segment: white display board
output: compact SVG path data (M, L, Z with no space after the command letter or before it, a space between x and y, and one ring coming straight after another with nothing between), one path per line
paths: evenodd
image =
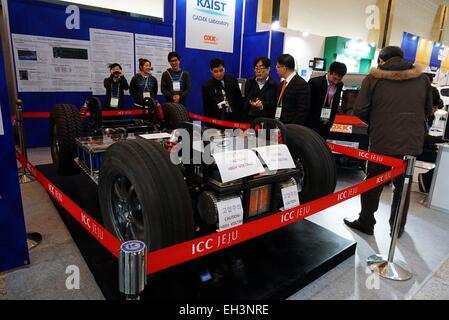
M449 214L449 199L448 195L449 187L449 145L447 144L439 146L438 156L434 173L433 178L431 190L429 196L429 203L431 208L443 211Z
M23 92L90 92L92 88L90 76L91 72L90 67L90 42L88 41L16 34L12 34L18 91Z
M134 74L134 34L132 33L90 28L91 58L90 58L92 77L92 91L94 95L101 95L105 94L104 79L110 76L110 72L109 65L113 63L119 63L122 67L124 76L125 76L129 83ZM129 94L126 90L124 94Z
M297 72L301 76L307 81L309 80L313 70L309 67L309 61L314 59L315 57L322 58L324 54L325 37L310 34L307 38L293 32L286 32L284 39L284 52L292 55L295 59L295 64Z
M63 2L67 2L70 4L78 4L91 6L104 9L105 8L119 11L139 14L153 17L164 18L164 0L134 0L130 1L116 0L59 0Z
M233 53L236 1L232 0L211 1L207 0L186 0L186 48L200 49L205 50Z
M153 70L151 74L157 78L158 84L158 94L161 94L160 87L162 73L170 66L167 59L168 53L172 51L172 38L168 37L155 36L139 34L135 34L135 56L136 66L135 70L137 74L139 71L139 59L144 58L150 60Z
M0 135L4 135L3 122L2 118L1 103L0 105Z

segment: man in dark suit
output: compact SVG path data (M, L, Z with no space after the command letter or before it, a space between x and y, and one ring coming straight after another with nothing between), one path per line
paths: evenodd
M277 97L277 105L275 118L286 124L291 124L289 123L304 125L308 116L310 108L310 88L306 81L302 78L294 71L295 67L295 62L293 57L288 54L283 54L277 58L276 70L280 78L284 79L281 84Z
M265 57L259 57L254 62L255 77L247 80L245 84L245 96L246 102L244 108L244 116L243 120L250 122L261 117L274 118L276 108L277 96L279 84L276 80L269 76L271 63L269 58Z
M219 58L213 58L210 62L210 68L212 79L208 80L202 87L202 91L204 114L205 116L221 120L241 122L243 107L243 101L241 91L236 77L225 73L225 64L223 60Z
M347 68L345 64L338 62L333 62L330 66L328 73L323 76L310 79L309 84L311 92L311 107L309 116L306 122L307 126L315 131L325 139L327 136L335 120L335 118L340 101L343 85L342 80L347 72Z

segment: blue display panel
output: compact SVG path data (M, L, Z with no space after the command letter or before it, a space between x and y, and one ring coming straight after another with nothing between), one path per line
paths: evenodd
M29 259L26 239L26 235L21 197L18 181L18 175L15 157L15 151L10 111L9 110L3 55L0 41L0 93L1 125L3 130L0 130L0 233L0 272L25 265L29 263Z

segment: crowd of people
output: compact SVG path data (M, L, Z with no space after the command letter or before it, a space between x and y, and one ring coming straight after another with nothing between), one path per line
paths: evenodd
M325 138L334 122L341 96L343 85L342 80L348 70L343 63L337 62L332 63L327 74L323 76L311 79L308 83L296 73L294 57L288 54L282 54L277 59L275 68L281 82L269 75L272 65L270 59L266 57L259 57L254 62L254 76L246 81L243 94L236 77L225 72L225 60L218 58L212 58L209 63L211 78L202 85L202 98L204 115L216 119L237 122L250 122L258 117L275 118L286 124L292 123L308 126ZM132 98L134 108L142 108L146 98L156 98L158 90L158 81L151 73L151 62L146 59L139 59L139 72L134 76L129 84L122 72L122 67L117 63L110 65L110 76L103 81L106 91L105 108L109 110L119 110L124 108L124 91L128 90ZM181 58L177 52L169 52L168 61L171 67L162 74L160 88L167 102L180 103L186 105L188 96L191 91L190 73L180 68Z
M250 122L261 117L277 119L286 124L297 124L307 126L326 139L335 120L343 89L343 79L347 72L346 64L333 61L325 75L313 78L307 82L295 72L295 61L292 55L282 54L277 58L275 68L280 81L270 76L271 62L268 57L259 57L253 62L254 76L246 81L243 95L237 77L225 72L225 61L220 58L212 58L209 63L211 78L202 85L202 96L204 115L212 118L234 122ZM428 136L429 123L440 102L438 91L432 88L431 83L420 67L406 62L401 48L392 46L382 49L379 55L377 68L373 68L364 80L354 106L354 113L369 126L370 151L402 159L406 155L413 155L424 160L430 156L435 159L435 140ZM116 63L110 66L111 76L104 81L106 92L106 107L110 109L123 109L123 92L129 89L135 108L142 108L145 98L156 98L158 86L156 78L151 75L151 62L146 59L139 59L139 73L133 77L129 86L123 74L121 66ZM177 52L171 52L168 56L168 61L171 67L162 74L161 90L167 101L185 104L191 89L190 75L187 71L180 68L181 58ZM374 234L375 217L383 187L380 186L361 195L361 211L358 219L352 221L348 219L344 219L345 225L370 235ZM394 195L390 221L392 227L396 214L396 205L400 199L403 180L399 177L393 180ZM380 174L389 168L382 165L369 162L366 169L367 179ZM418 177L421 191L428 192L432 172ZM399 237L405 231L406 215L400 227ZM409 199L405 200L408 208Z

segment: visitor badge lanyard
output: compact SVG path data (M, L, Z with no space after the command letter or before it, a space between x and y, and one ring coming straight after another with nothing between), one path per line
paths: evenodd
M282 110L282 102L283 96L285 93L286 88L288 84L287 82L286 82L284 90L281 89L281 93L278 100L277 105L275 116L275 119L278 120L281 118ZM288 80L283 80L286 81Z
M111 83L111 96L110 107L113 108L118 108L119 101L120 85L120 81L118 81L117 85L117 94L118 95L114 96L113 83Z
M229 102L227 98L226 92L224 88L224 83L221 88L222 95L224 100L217 104L217 105L220 110L224 108L226 113L231 113L232 111L231 107L230 106Z
M151 96L148 85L149 75L148 76L145 80L143 92L143 96L144 100L146 98L150 98Z
M335 95L335 91L333 96L330 103L330 107L326 106L326 103L328 99L329 93L331 86L328 86L328 87L321 112L320 119L322 121L327 121L330 119L333 102L334 97Z
M167 71L172 81L172 84L173 92L180 92L181 90L181 81L183 74L183 70L179 78L180 79L175 81L169 71Z

